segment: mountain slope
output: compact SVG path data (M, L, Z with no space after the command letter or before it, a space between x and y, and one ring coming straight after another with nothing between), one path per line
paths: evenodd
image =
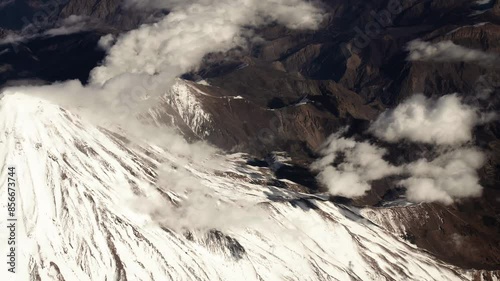
M271 177L269 171L245 165L245 155L219 156L219 169L205 168L201 161L191 162L187 158L157 147L134 145L121 136L85 122L75 115L57 106L30 96L17 93L2 96L0 102L0 127L5 133L0 136L1 147L2 179L6 177L6 165L16 164L18 171L18 257L18 276L23 280L286 280L472 280L474 272L460 270L442 263L365 219L355 210L303 194L287 192L265 184ZM6 189L4 180L1 188L2 208L6 208ZM168 175L162 182L160 172ZM187 187L184 194L180 185Z
M272 167L274 151L286 151L291 160L289 165L274 171L277 177L300 181L304 186L288 189L317 192L321 189L308 167L315 156L314 152L330 134L347 125L361 138L369 138L364 132L370 121L387 108L393 107L417 91L434 98L457 92L469 103L477 103L476 96L491 97L479 103L487 104L488 111L498 110L500 103L498 97L500 73L495 65L454 58L450 61L408 60L408 43L416 38L436 45L449 40L459 47L490 53L490 57L499 51L499 2L455 0L409 1L384 24L381 16L394 1L384 0L363 1L323 0L325 10L329 15L320 29L314 32L293 30L274 24L256 29L255 33L262 38L245 49L206 55L194 73L184 73L174 88L151 113L155 125L169 124L177 127L189 141L204 140L226 151L250 153L259 159L253 164ZM226 166L208 170L204 165L187 164L191 156L176 155L172 149L164 150L129 142L123 136L88 125L72 126L74 115L69 122L59 109L43 105L38 112L9 103L1 116L2 130L20 129L17 135L27 141L16 141L13 134L5 137L12 142L1 148L13 154L15 145L25 150L20 155L9 159L21 159L22 172L33 177L33 191L27 192L32 211L26 211L33 229L42 229L31 237L47 237L45 245L60 231L62 237L76 237L72 232L80 225L93 225L78 238L59 240L61 245L74 245L76 241L106 240L98 246L79 246L83 252L69 268L76 271L82 259L85 263L80 269L86 277L91 267L100 269L91 278L99 278L112 268L123 272L117 275L138 278L131 269L135 261L115 259L115 244L132 253L128 235L123 236L124 242L114 238L125 231L110 223L123 217L134 231L151 224L179 233L179 240L195 242L204 249L227 254L230 259L243 257L241 239L235 236L241 228L275 225L261 218L270 217L265 206L281 201L289 208L282 195L266 195L266 185L282 187L294 183L276 179L266 168L254 169L244 166L245 156L221 157ZM26 41L0 46L0 84L4 86L76 79L86 83L91 70L104 58L104 50L95 47L101 35L127 30L145 22L154 22L166 14L167 10L143 11L123 9L120 0L65 0L54 14L43 16L40 27L32 16L36 10L48 12L40 1L4 1L2 22L25 19L42 29L58 28L72 15L82 15L83 32L57 36L50 32L36 37L30 27ZM488 163L479 171L484 191L482 197L458 202L450 206L423 204L404 207L370 209L362 215L398 237L402 237L447 263L463 268L499 269L500 237L500 172L500 125L498 121L476 128L474 144L488 152ZM377 182L366 196L350 202L339 197L334 200L355 206L386 206L400 191L389 181ZM423 149L390 144L390 161L412 161ZM58 255L62 251L44 246L44 251L26 251L36 253L32 268L50 268L49 255ZM16 26L0 26L0 37L16 31ZM265 227L261 232L282 236L283 229ZM498 279L498 273L474 272L482 278ZM371 32L366 29L377 22L383 27ZM187 197L174 194L185 194L190 187L197 191ZM62 255L53 268L59 268L66 257ZM199 254L197 260L210 260L212 256ZM212 241L223 237L225 248ZM246 187L252 197L242 194L240 187ZM248 202L235 209L233 202ZM98 257L95 262L93 256L106 256L104 264ZM310 257L296 259L308 264ZM50 187L40 192L38 184ZM220 207L220 198L230 201ZM140 217L132 221L128 214ZM300 250L297 245L284 247ZM274 239L272 243L289 244ZM308 200L313 206L321 203ZM15 162L7 159L3 165ZM209 277L227 275L215 273ZM68 200L74 208L67 208ZM114 245L108 247L108 238Z

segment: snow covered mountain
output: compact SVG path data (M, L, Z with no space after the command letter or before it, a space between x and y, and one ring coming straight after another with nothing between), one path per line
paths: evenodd
M211 156L201 161L191 161L192 156L176 153L172 148L134 143L119 133L95 126L63 108L32 96L16 93L2 96L0 100L0 147L1 178L6 178L6 165L16 165L18 172L18 262L16 277L7 276L1 280L482 280L482 272L462 270L441 262L362 216L360 210L332 203L311 195L286 191L267 184L273 177L269 169L247 166L245 154ZM2 210L6 210L6 181L0 190ZM8 233L1 231L1 241L6 241ZM6 243L1 243L1 251L5 252ZM3 230L7 221L1 219ZM2 276L8 272L3 267Z

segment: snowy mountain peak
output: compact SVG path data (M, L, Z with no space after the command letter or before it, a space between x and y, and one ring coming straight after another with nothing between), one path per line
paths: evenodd
M367 220L356 210L312 198L306 195L266 186L271 173L265 169L246 166L244 155L219 156L220 169L211 169L187 161L164 149L134 145L115 133L94 126L62 108L31 96L14 94L2 96L0 103L0 127L5 133L0 135L0 156L4 165L16 164L18 171L18 232L19 280L436 280L467 280L473 278L472 274L444 264ZM1 186L2 209L6 207L6 187Z

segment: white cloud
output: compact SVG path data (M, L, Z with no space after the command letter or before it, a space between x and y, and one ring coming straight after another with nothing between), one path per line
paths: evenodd
M406 179L399 181L401 185L407 188L407 197L410 201L419 202L441 202L449 205L457 199L480 196L482 191L477 170L483 166L485 159L484 153L469 146L460 146L472 140L474 127L480 124L488 122L496 118L495 113L481 112L478 108L464 104L456 94L443 96L436 100L419 94L413 96L396 107L383 113L371 125L368 131L377 137L389 142L407 141L426 143L442 146L436 149L437 156L434 160L421 159L412 163L402 166ZM443 146L447 148L443 152Z
M345 132L341 131L329 137L319 152L323 156L311 165L311 169L319 172L317 178L319 182L328 188L330 194L353 198L361 196L371 189L371 181L395 175L404 178L397 183L406 188L406 196L409 201L416 202L440 202L449 205L458 199L480 196L483 188L479 183L479 177L477 171L484 165L486 157L480 150L468 147L453 147L446 150L438 149L436 157L432 160L420 159L411 163L395 166L384 160L385 150L367 142L360 142L350 138L340 137Z
M108 50L112 47L116 40L115 36L112 34L108 34L106 35L101 37L98 42L98 47L104 50Z
M399 183L407 188L407 196L409 200L416 202L441 202L447 204L451 204L456 199L481 196L482 191L482 187L479 183L479 178L477 172L483 165L485 161L485 156L481 151L470 148L459 148L443 154L431 161L422 159L408 165L405 168L410 177Z
M459 99L455 95L445 96L433 103L421 95L417 95L397 107L392 111L386 112L373 124L370 130L377 136L386 140L394 142L404 139L417 142L424 142L439 145L444 143L448 146L438 146L433 150L437 156L430 160L422 159L396 167L383 159L387 151L370 143L342 137L344 130L330 136L319 151L321 157L311 165L311 170L318 171L318 181L328 188L330 194L353 198L361 196L371 189L371 181L395 175L404 178L397 183L406 188L406 196L409 201L416 202L440 202L446 204L450 204L460 199L480 196L483 189L477 172L484 164L486 160L485 154L478 149L467 146L460 146L460 144L471 139L473 127L483 120L476 114L476 109L461 104Z
M401 168L395 167L382 158L386 154L386 150L375 146L367 142L358 142L352 139L340 137L342 132L330 136L320 151L322 157L311 165L311 169L319 171L318 180L328 188L330 194L348 197L353 197L362 196L365 192L371 188L369 183L374 180L380 179L390 175L401 173ZM335 167L331 165L337 160L343 161Z
M443 145L452 145L464 143L472 139L472 131L475 126L483 122L488 121L482 117L486 115L480 115L476 109L468 105L462 104L461 99L456 94L443 96L436 100L429 99L418 93L400 104L396 108L387 111L380 115L375 122L372 123L369 130L372 134L379 138L389 142L397 142L405 139L410 141ZM484 117L487 119L492 117Z
M470 49L457 45L450 41L446 41L435 43L426 42L419 40L414 40L408 44L407 48L410 53L408 59L414 61L429 61L452 62L473 62L485 66L496 66L500 61L499 55L493 53L489 53L478 50Z
M177 163L175 168L166 163L157 170L158 176L156 184L146 189L144 195L130 197L129 202L136 211L147 214L156 222L165 227L181 232L187 229L193 230L206 230L214 228L221 230L237 227L247 227L255 224L262 225L267 223L267 213L254 201L249 201L233 198L225 192L218 193L228 187L222 186L214 189L213 185L218 186L216 182L207 183L203 178L199 178L194 174ZM167 193L168 198L163 195ZM206 168L212 172L211 168ZM158 191L162 190L164 194Z
M321 183L326 185L331 195L339 196L343 196L348 198L352 198L361 196L367 191L371 189L370 184L365 180L360 177L358 173L354 172L344 171L339 170L331 166L328 166L322 171L318 174L318 179Z
M164 19L157 23L143 26L120 37L115 45L111 48L103 66L97 68L92 71L92 82L97 83L102 83L123 73L146 73L150 75L167 72L177 76L196 67L207 53L227 50L239 46L246 46L249 40L252 40L253 34L250 28L276 21L291 28L315 29L322 19L321 11L310 3L300 0L199 0L197 1L181 1L167 2L171 11Z

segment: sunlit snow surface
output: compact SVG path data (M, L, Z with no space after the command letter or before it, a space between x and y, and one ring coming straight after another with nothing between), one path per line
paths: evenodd
M0 146L2 187L1 191L2 229L5 229L6 207L6 165L15 164L18 170L19 229L17 234L19 263L16 277L6 274L6 262L1 262L0 280L114 280L422 280L470 280L471 274L444 264L380 228L349 209L331 203L310 199L292 200L302 195L271 190L259 183L258 178L265 178L261 170L245 166L240 155L224 156L222 171L209 170L196 163L184 162L185 169L217 195L240 206L244 203L262 209L262 219L251 223L236 223L219 232L206 230L175 231L156 222L154 216L137 211L131 202L154 185L155 167L180 163L178 156L160 148L131 146L103 129L96 128L57 106L20 94L2 96L0 103ZM1 231L0 248L2 255L7 252L6 231ZM156 186L165 193L169 193L169 186Z

